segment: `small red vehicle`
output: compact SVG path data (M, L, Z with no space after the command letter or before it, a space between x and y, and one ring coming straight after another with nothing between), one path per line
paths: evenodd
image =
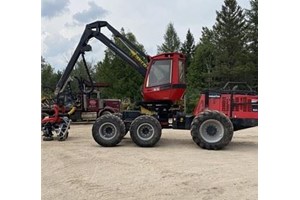
M70 127L71 119L69 118L69 114L65 112L64 103L63 97L57 100L57 101L53 106L53 115L48 115L43 117L41 121L42 126L43 138L44 141L49 141L53 140L53 132L55 132L59 141L63 141L67 139L68 137L68 131Z

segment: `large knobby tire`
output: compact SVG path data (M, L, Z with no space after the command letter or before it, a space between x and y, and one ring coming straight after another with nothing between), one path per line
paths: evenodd
M155 118L151 116L145 115L143 115L138 117L131 123L130 130L130 135L134 143L142 147L153 147L160 139L161 135L161 131L162 129L160 124L158 120Z
M109 114L101 116L97 119L93 125L92 130L92 134L95 141L100 145L105 147L109 147L116 146L122 139L125 132L125 125L123 121L118 117L114 115Z
M122 118L123 117L122 113L111 113L114 115L118 117L123 121ZM128 131L129 131L127 127L125 125L125 131L122 136L122 138L124 138Z
M201 113L193 119L191 126L191 133L193 140L196 144L202 148L212 150L218 150L223 148L230 143L233 136L233 125L229 118L225 114L215 111L208 110Z

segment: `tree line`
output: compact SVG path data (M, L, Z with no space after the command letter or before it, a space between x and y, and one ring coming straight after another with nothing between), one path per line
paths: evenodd
M187 112L191 112L198 100L200 90L208 88L221 88L227 81L240 81L247 82L253 89L258 90L258 0L250 0L250 9L244 9L239 6L235 0L225 0L220 10L216 12L216 21L212 27L203 27L201 35L197 44L190 29L187 30L186 39L181 43L173 23L168 23L164 37L164 41L161 45L157 46L157 53L170 52L180 52L186 55L186 72L187 90L186 94L187 104ZM107 48L103 60L98 62L94 65L88 62L88 67L94 81L99 82L111 83L111 87L103 89L102 94L103 98L117 98L121 99L128 98L134 102L141 101L141 86L143 83L143 77L124 61ZM51 65L49 65L42 56L42 95L51 94L49 88L54 88L62 73L61 71L55 72ZM79 59L71 76L83 76L83 78L87 78L83 61ZM130 32L126 33L122 27L120 32L129 40L137 46L142 51L146 53L143 45L139 43L133 33ZM115 38L111 38L117 45L124 48L124 51L130 51L125 48L122 43Z

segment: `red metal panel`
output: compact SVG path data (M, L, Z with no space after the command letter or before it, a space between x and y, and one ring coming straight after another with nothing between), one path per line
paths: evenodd
M231 108L231 94L215 94L213 95L209 95L209 104L207 108L208 109L213 110L217 110L224 113L226 115L233 118L252 119L258 119L258 97L257 95L235 94L233 96L233 102L234 106L232 110L232 113L230 112ZM205 96L206 95L202 94L199 99L198 103L194 110L193 114L196 116L201 112L205 110ZM232 116L229 115L232 114Z
M232 118L241 118L246 119L244 118L251 119L258 119L258 96L254 95L236 95L234 99L234 103L237 104L235 107L234 111L232 113Z
M202 93L199 98L198 103L193 112L193 115L196 116L200 113L204 111L205 105L205 97Z
M116 99L106 99L104 100L105 102L105 106L107 106L113 108L114 108L115 111L120 111L121 107L121 101Z

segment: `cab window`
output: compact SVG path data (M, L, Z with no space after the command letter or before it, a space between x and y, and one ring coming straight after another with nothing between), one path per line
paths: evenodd
M152 87L167 84L171 83L171 61L173 60L157 60L156 62L155 60L150 69L150 70L147 81L147 87Z
M179 60L179 82L181 83L185 83L185 68L184 70L185 66L184 68L184 62L181 60Z

